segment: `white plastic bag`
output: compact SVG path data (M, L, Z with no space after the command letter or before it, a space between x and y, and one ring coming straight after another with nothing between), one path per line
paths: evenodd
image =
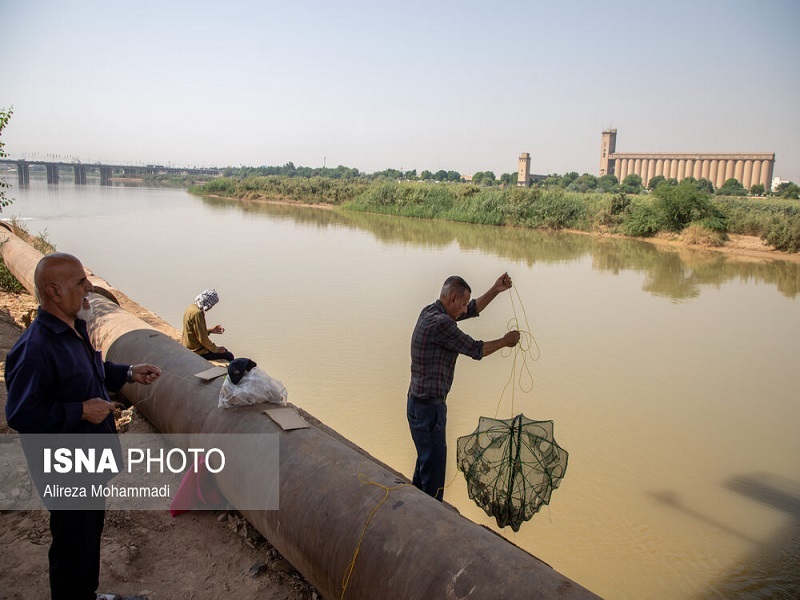
M227 375L221 387L219 398L219 407L226 408L263 403L270 403L282 406L287 405L288 393L284 385L278 380L271 377L255 367L243 375L238 384L234 384Z

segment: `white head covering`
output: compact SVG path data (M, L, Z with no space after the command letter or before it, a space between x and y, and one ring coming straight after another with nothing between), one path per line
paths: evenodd
M219 301L219 297L217 293L214 289L206 289L197 296L194 303L204 312L208 311L211 308Z

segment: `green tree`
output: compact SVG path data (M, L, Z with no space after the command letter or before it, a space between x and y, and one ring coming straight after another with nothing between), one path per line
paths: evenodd
M461 176L458 172L454 171L451 170L446 173L446 179L449 181L453 182L457 182L461 181Z
M712 183L709 179L705 178L700 178L697 183L698 189L705 191L711 194L715 191Z
M623 192L630 194L639 194L642 189L642 180L640 176L636 174L630 174L622 181L621 188Z
M775 193L779 196L784 198L795 199L800 198L800 187L796 184L792 182L782 182L778 187Z
M750 190L750 194L754 196L763 196L765 193L765 188L764 184L759 183L751 186Z
M496 179L495 174L491 171L484 172L478 172L474 174L472 179L473 183L480 184L486 186L491 186L496 184Z
M560 187L561 176L557 174L549 174L545 179L541 181L541 187L546 188Z
M408 180L416 180L417 176L416 169L411 169L413 170L406 171L403 173L403 177Z
M586 173L585 173L574 180L567 188L570 191L574 191L583 193L591 191L597 188L597 180L596 176Z
M377 178L391 180L397 180L401 179L402 175L401 171L391 168L389 168L381 172L376 173Z
M652 191L658 187L661 183L666 183L667 179L662 175L658 175L651 178L648 183L648 189Z
M697 189L709 193L713 193L714 189L712 183L708 179L702 178L698 180L691 176L689 176L680 181L681 185L687 185L691 184Z
M569 172L562 176L559 181L559 185L564 188L567 188L574 181L579 177L579 173L572 171L574 172Z
M3 108L0 108L0 158L5 158L7 154L4 149L5 144L2 140L2 131L5 128L13 113L13 107L7 109ZM10 185L2 178L0 178L0 211L1 213L3 208L11 204L12 200L6 196L6 190Z
M422 181L427 181L433 179L434 177L432 172L428 170L423 170L420 174L420 179L424 180Z
M615 175L611 174L607 174L602 176L597 179L597 188L607 193L616 193L619 188L619 183L618 179Z
M447 172L443 170L439 170L433 176L436 181L446 181L447 179Z
M503 185L510 186L514 186L517 184L518 176L516 173L502 173L498 181Z
M717 195L728 196L743 196L747 195L747 192L741 183L736 178L729 178L724 183L716 192Z

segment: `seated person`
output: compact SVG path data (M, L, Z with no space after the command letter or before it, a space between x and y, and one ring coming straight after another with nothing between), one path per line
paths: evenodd
M183 320L182 342L184 346L208 360L214 360L221 359L229 361L234 360L234 355L223 346L217 346L209 339L209 334L223 334L224 328L219 324L208 330L206 323L205 313L218 303L219 297L215 289L207 289L200 293L192 304L186 309Z

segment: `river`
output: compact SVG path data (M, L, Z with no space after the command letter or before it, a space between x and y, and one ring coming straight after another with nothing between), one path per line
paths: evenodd
M461 357L449 400L447 499L471 520L499 529L467 496L463 475L455 469L456 438L474 431L480 416L508 418L520 412L535 420L553 420L556 441L570 453L567 474L547 505L517 532L499 532L582 585L607 598L797 597L800 592L800 293L800 265L788 262L733 259L719 253L659 248L645 242L375 216L322 209L198 199L181 190L63 183L54 187L34 178L27 189L11 188L14 203L3 210L2 219L17 218L32 233L45 232L58 249L75 254L92 270L179 329L184 309L203 288L215 287L222 300L207 317L227 330L216 339L239 356L248 356L287 386L290 399L389 465L410 477L415 456L405 416L410 335L420 308L436 299L441 283L450 273L464 276L478 296L506 270L514 280L514 293L500 295L479 318L462 323L462 328L478 340L501 337L515 313L538 345L537 357L496 353L479 362ZM341 485L364 485L355 479Z

